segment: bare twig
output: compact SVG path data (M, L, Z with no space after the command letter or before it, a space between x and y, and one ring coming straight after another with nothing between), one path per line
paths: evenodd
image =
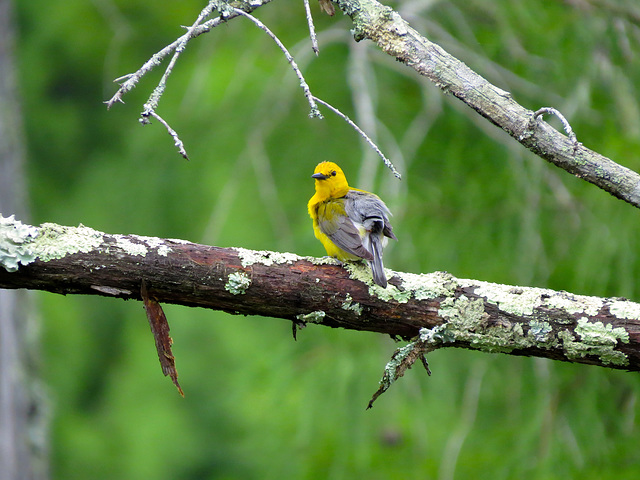
M175 48L174 54L167 67L157 86L154 90L145 104L142 114L143 117L148 116L149 113L157 108L160 99L163 94L166 87L166 82L174 67L179 57L182 53L187 43L194 38L193 33L203 20L209 16L216 7L218 1L211 0L206 7L202 10L194 23L187 31L187 33L180 38Z
M533 122L545 114L549 114L554 115L559 118L568 137L574 145L574 149L578 145L577 138L571 127L569 123L566 119L557 109L550 107L543 107L536 111L533 116Z
M185 44L190 40L210 31L216 27L240 15L235 11L231 10L220 16L209 20L197 26L193 26L184 34L155 54L134 73L125 75L115 80L116 82L127 79L109 101L105 102L110 109L117 102L124 103L122 97L128 92L133 89L143 76L159 65L165 57L180 46ZM253 8L270 2L273 0L260 0L259 5L254 5ZM200 15L210 7L211 2L203 10Z
M187 160L189 159L183 144L176 131L160 116L153 110L149 110L148 112L144 112L140 121L143 125L150 123L147 117L151 116L158 120L167 130L174 140L174 145L178 148L178 152Z
M309 3L309 0L304 0L304 4L309 28L310 38L312 44L312 48L317 57L319 53L318 44L315 29Z
M376 152L383 160L385 164L393 173L398 179L401 179L401 175L396 169L392 162L386 157L372 140L368 137L364 131L347 116L339 110L328 103L314 96L315 101L325 106L342 118L363 137Z
M301 87L310 104L311 108L310 117L314 117L323 118L316 104L316 102L325 106L341 117L355 129L369 144L383 160L386 166L391 169L394 174L397 178L401 178L400 174L395 168L391 161L385 156L377 146L366 134L362 129L338 109L311 94L310 89L303 76L301 71L293 58L286 48L279 39L268 27L251 15L238 9L233 10L240 15L247 17L270 36L282 51L299 79Z
M179 152L184 158L188 160L188 156L183 143L180 139L176 131L162 118L155 111L165 90L167 80L186 45L194 36L194 32L204 19L208 17L217 6L217 1L211 0L205 8L201 11L196 20L188 30L186 34L181 37L175 46L174 53L158 84L143 107L140 122L144 125L149 123L148 117L152 116L162 123L173 138L176 146Z
M228 6L221 12L221 16L202 23L201 22L210 15L215 8L220 9L220 5L215 0L211 0L201 12L196 20L184 35L151 57L137 72L123 76L116 80L126 80L120 87L116 93L107 103L109 109L115 102L122 102L122 96L133 88L144 75L161 63L163 59L173 51L174 53L160 81L143 107L140 120L143 125L149 123L148 117L153 117L162 123L174 140L176 146L183 157L188 159L183 143L174 129L160 116L155 111L166 87L166 82L187 43L193 38L209 31L228 19L238 16L244 16L269 35L284 54L299 80L305 96L309 103L311 109L309 117L324 118L319 110L316 102L323 104L350 124L369 144L391 170L397 178L402 178L392 163L381 151L371 139L350 119L336 108L312 95L311 91L299 67L290 53L277 36L265 25L259 20L250 14L240 9ZM304 0L309 24L311 38L314 51L318 53L316 38L308 0ZM263 4L272 0L262 0Z
M271 37L284 54L300 81L300 85L304 92L304 94L308 101L311 109L309 116L313 118L323 118L315 102L318 99L312 95L310 89L297 64L289 52L284 45L274 33L265 25L259 20L253 16L237 8L233 8L234 12L247 18Z

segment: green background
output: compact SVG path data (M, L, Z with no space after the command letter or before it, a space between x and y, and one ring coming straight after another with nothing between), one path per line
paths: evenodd
M347 16L327 17L312 0L321 51L317 59L311 50L302 2L275 1L255 12L293 52L313 92L358 121L404 174L398 182L351 128L325 108L325 120L311 119L298 81L274 43L248 20L239 18L193 41L179 60L157 111L178 131L192 160L183 161L162 125L140 126L138 116L165 66L147 76L109 112L103 103L116 91L113 79L134 71L192 24L205 2L117 0L72 1L16 1L19 34L16 53L28 152L28 182L33 223L83 224L102 231L187 239L201 243L322 256L324 251L313 235L305 204L313 192L312 170L323 159L339 162L353 185L379 193L394 213L393 226L398 238L384 253L387 268L417 273L444 270L462 278L560 289L580 294L640 299L638 210L534 156L503 132L367 42L354 43ZM184 400L161 372L142 304L111 299L40 294L38 300L42 322L42 364L52 416L51 439L52 474L56 479L326 479L478 479L636 478L640 472L639 381L637 374L581 365L458 350L440 350L428 356L434 376L414 368L368 411L364 409L396 344L380 335L308 326L292 341L290 322L166 305ZM391 3L415 28L530 109L552 106L564 113L583 144L634 170L640 170L640 18L636 1L604 2L457 0Z

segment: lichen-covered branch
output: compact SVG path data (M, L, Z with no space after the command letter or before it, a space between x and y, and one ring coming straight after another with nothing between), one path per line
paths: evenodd
M491 122L504 130L519 142L537 155L559 167L605 190L614 196L640 208L640 175L589 149L558 131L545 122L532 111L517 103L509 93L493 85L476 72L413 29L396 11L373 0L336 0L339 7L352 19L354 26L354 36L356 40L369 39L384 51L429 79L445 92L453 95Z
M189 242L131 235L111 235L82 226L74 227L46 224L36 227L23 225L11 218L0 221L0 288L25 288L64 294L86 294L141 300L141 287L143 280L150 295L159 302L209 308L234 313L283 318L299 324L315 323L327 326L383 333L408 339L420 336L425 348L458 347L591 364L640 371L640 304L623 299L588 297L538 288L516 287L462 279L440 272L420 275L388 271L389 286L385 289L373 284L368 268L359 264L338 265L334 260L298 256L294 254L208 246Z

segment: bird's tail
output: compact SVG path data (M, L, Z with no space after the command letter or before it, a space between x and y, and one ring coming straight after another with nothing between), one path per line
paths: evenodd
M382 240L382 236L372 235L370 239L371 241L371 248L373 256L373 260L368 261L369 265L371 269L374 282L385 289L387 286L387 281L382 261L382 253L383 249Z

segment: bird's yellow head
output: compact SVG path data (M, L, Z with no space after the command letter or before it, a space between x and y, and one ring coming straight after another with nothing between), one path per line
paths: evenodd
M339 166L332 162L325 162L318 163L312 176L315 180L316 195L326 198L338 198L344 196L348 192L349 188L345 175Z

